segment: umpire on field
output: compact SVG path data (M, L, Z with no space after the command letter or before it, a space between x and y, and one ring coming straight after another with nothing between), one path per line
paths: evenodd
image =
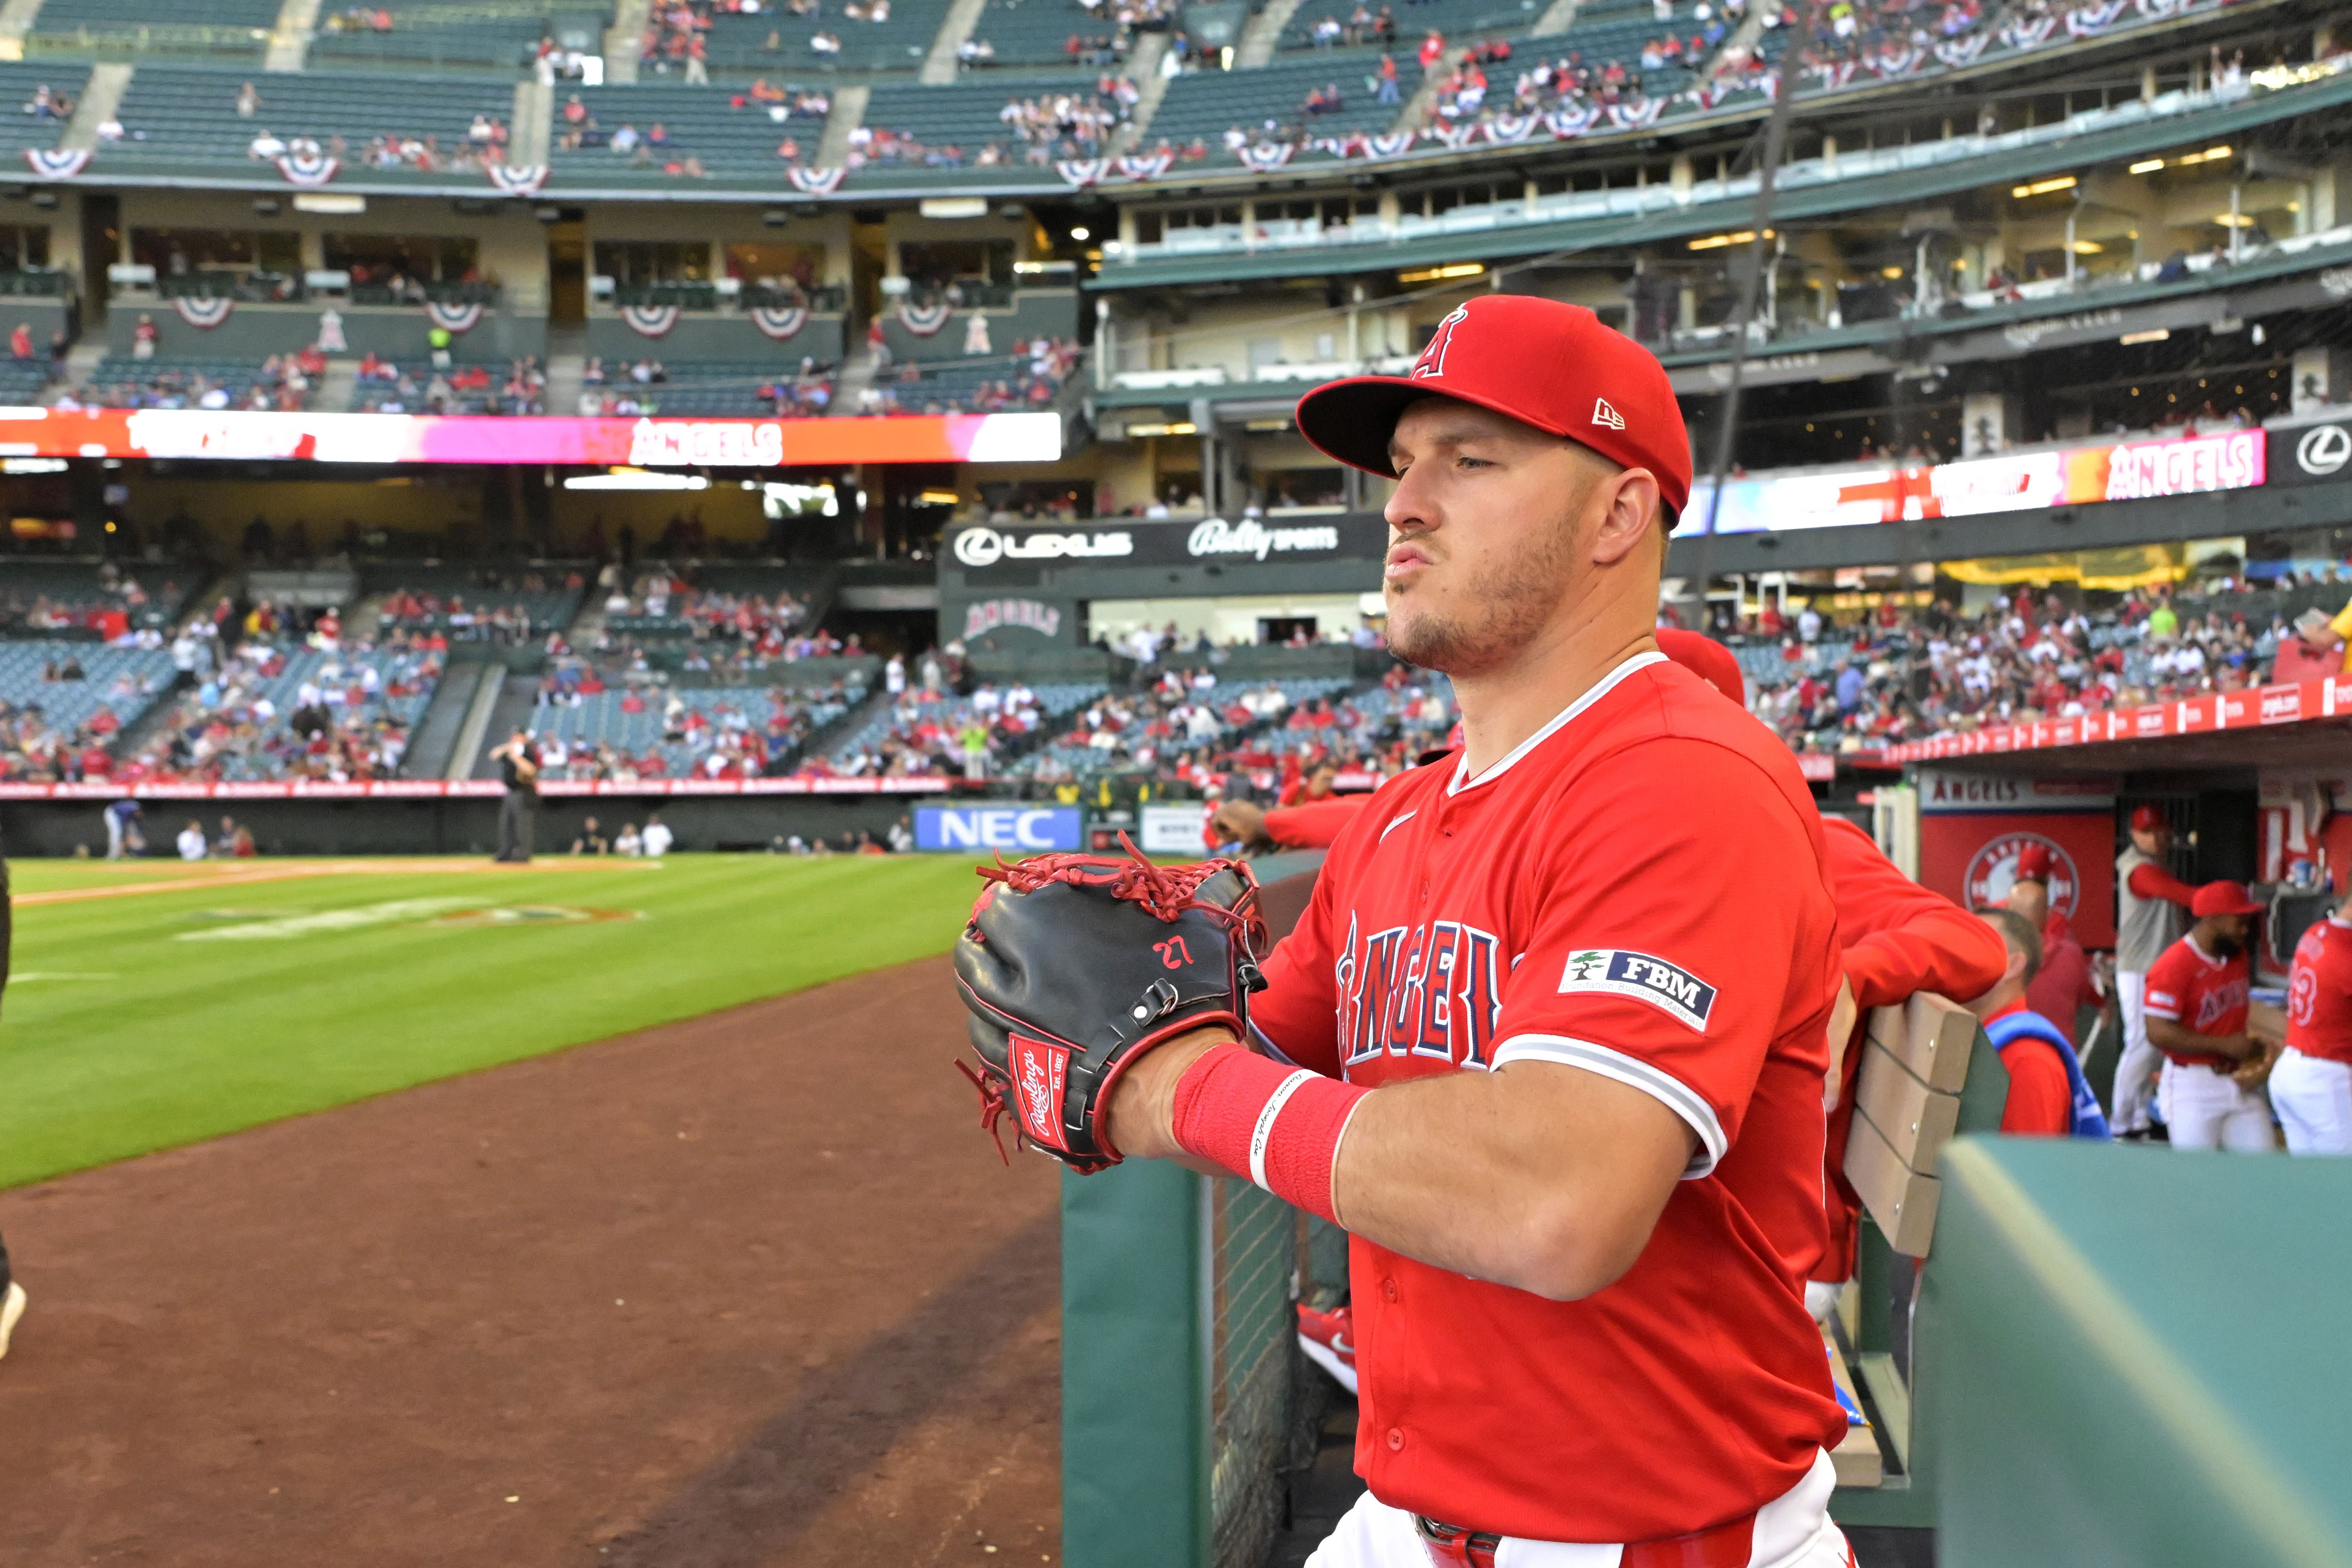
M529 733L518 727L508 741L489 753L499 763L506 792L499 813L496 860L508 863L527 863L531 856L534 835L538 768L530 754Z

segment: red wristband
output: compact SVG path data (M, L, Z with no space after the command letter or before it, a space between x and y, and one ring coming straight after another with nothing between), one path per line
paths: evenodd
M1203 1054L1181 1078L1174 1095L1173 1135L1182 1149L1238 1173L1288 1202L1337 1224L1332 1194L1332 1174L1339 1141L1356 1107L1370 1091L1300 1068L1284 1066L1234 1046L1221 1046Z

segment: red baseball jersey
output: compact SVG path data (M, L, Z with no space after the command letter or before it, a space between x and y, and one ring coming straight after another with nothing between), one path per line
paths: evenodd
M1791 755L1767 730L1687 671L1654 654L1630 659L1504 760L1473 779L1460 757L1408 772L1387 784L1331 850L1307 915L1274 954L1252 1018L1270 1044L1296 1062L1371 1087L1447 1071L1583 1069L1651 1094L1690 1129L1696 1153L1640 1258L1622 1279L1584 1300L1562 1303L1424 1264L1355 1237L1350 1260L1360 1384L1357 1468L1383 1502L1479 1530L1550 1541L1614 1543L1679 1534L1741 1517L1790 1489L1846 1429L1801 1293L1801 1263L1821 1247L1825 1027L1838 982L1835 916L1825 880L1821 823Z
M2310 1057L2352 1064L2352 924L2334 913L2307 928L2297 944L2291 970L2285 1044Z
M2165 950L2147 972L2144 1004L2147 1016L2172 1021L2199 1035L2222 1037L2244 1033L2249 998L2249 962L2242 951L2225 959L2208 955L2187 935ZM2236 1063L2219 1053L2165 1053L2179 1063L2228 1070Z

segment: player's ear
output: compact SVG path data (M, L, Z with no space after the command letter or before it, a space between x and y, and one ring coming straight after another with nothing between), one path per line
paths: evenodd
M1650 542L1661 514L1658 486L1654 476L1645 468L1616 469L1597 480L1593 501L1600 514L1592 548L1595 564L1614 565Z

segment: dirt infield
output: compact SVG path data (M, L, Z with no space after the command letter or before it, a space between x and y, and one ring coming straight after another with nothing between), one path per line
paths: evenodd
M663 1568L1031 1563L1059 1559L1056 1184L1048 1162L1023 1156L1003 1171L975 1126L971 1091L947 1067L963 1031L941 958L0 1195L0 1222L33 1304L0 1375L0 1514L11 1568L77 1564L616 1565Z

